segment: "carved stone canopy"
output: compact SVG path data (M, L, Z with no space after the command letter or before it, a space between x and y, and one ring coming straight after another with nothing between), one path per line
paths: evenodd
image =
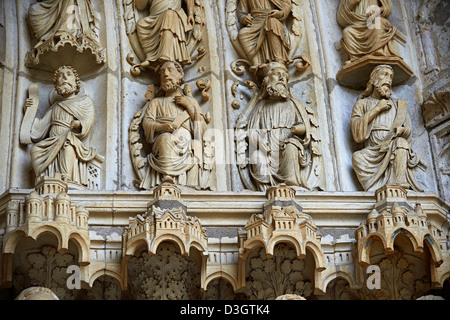
M320 243L321 235L317 234L317 228L314 222L310 216L302 212L302 208L295 200L295 189L282 184L267 190L266 195L268 200L264 205L264 210L263 214L253 214L245 226L245 231L238 231L239 247L239 267L242 276L244 274L245 262L250 252L254 249L262 246L266 256L270 258L274 253L275 246L280 243L286 243L292 245L295 249L298 258L302 259L306 257L307 249L311 252L314 258L317 271L322 271L326 269L324 258L324 254ZM245 279L241 279L241 285L245 287Z
M428 222L427 216L419 202L414 209L407 202L407 193L405 189L399 186L386 186L376 191L376 203L373 209L364 222L360 225L356 231L356 236L358 249L357 260L361 265L366 266L370 264L370 250L373 240L381 240L386 256L395 253L394 244L396 236L401 233L407 236L416 252L423 252L425 244L427 245L431 255L435 271L443 262L442 251L446 249L446 236L440 229ZM436 279L436 275L431 277Z
M352 63L344 65L341 70L337 73L336 78L342 85L357 89L363 89L369 80L372 70L379 65L390 65L394 71L394 77L391 85L398 85L407 81L413 74L412 70L405 62L402 58L395 57L366 56L360 59L359 59Z
M181 191L174 185L164 183L155 189L154 194L155 199L149 202L147 212L142 215L138 215L134 218L130 218L129 226L125 230L123 234L123 256L129 256L133 255L137 248L145 243L150 254L155 254L159 244L165 241L171 241L177 243L183 255L189 255L190 248L194 247L207 255L207 238L205 230L201 227L200 219L186 215L186 207L181 200Z
M44 177L37 186L35 191L32 191L25 199L24 203L14 200L8 203L7 216L6 232L3 238L3 244L2 253L5 258L3 268L5 268L5 275L0 278L0 285L12 281L12 261L9 257L15 254L16 248L20 241L27 237L31 237L34 241L43 234L48 232L56 236L58 244L57 251L64 252L69 249L69 240L75 241L79 250L79 266L84 267L90 264L90 241L88 227L89 211L83 207L72 203L71 197L67 193L67 183L57 178Z

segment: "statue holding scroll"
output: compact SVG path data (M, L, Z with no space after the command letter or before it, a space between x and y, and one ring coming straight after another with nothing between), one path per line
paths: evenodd
M34 118L39 100L39 94L36 86L30 88L30 96L25 103L25 114L21 129L20 137L23 144L29 144L35 142L31 149L31 160L36 178L43 176L54 177L57 173L66 181L84 186L88 186L87 175L87 164L97 156L96 150L88 146L88 139L91 134L95 118L95 110L93 102L90 97L79 95L80 89L80 79L75 69L69 66L62 66L54 73L54 83L56 91L62 98L51 106L42 119Z

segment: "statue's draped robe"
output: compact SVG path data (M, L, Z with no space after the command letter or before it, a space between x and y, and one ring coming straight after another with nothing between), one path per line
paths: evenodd
M243 27L239 32L238 36L241 44L248 57L255 65L268 62L277 61L288 61L289 59L287 52L290 46L283 21L288 17L291 11L291 0L240 0L238 10L241 18L249 13L252 15L253 19L252 25ZM267 16L273 10L279 10L284 14L280 20ZM268 36L269 32L273 33L279 39L278 43L271 43Z
M337 21L344 28L341 43L346 52L349 54L349 61L353 61L370 54L372 55L391 56L398 56L391 47L391 41L396 32L396 28L391 25L387 18L392 12L392 5L391 0L363 0L354 7L355 0L341 0L338 10ZM368 17L366 15L366 11L371 5L380 6L380 3L384 10L379 18L380 28L369 29L367 26Z
M311 154L309 148L310 142L308 128L304 139L291 133L290 129L296 125L303 124L308 127L307 113L302 110L302 106L297 105L292 99L282 100L261 100L250 114L248 120L248 131L250 144L249 148L250 156L250 174L253 181L259 190L263 191L268 187L277 185L283 183L290 185L308 188L308 172L307 168L311 163ZM267 151L259 145L266 142L269 146Z
M157 132L156 127L160 124L171 123L186 110L173 102L173 97L158 97L152 100L144 107L146 109L142 124L147 142L151 145L151 152L148 157L148 168L146 175L141 183L141 188L148 189L161 183L164 176L168 175L174 178L174 182L183 185L198 187L201 183L201 176L202 152L200 142L206 126L201 110L194 98L186 96L195 108L194 119L189 117L184 121L180 127L171 133L162 131Z
M43 175L53 177L56 172L66 176L69 180L82 185L87 185L87 172L86 167L88 162L94 159L96 155L96 150L87 146L87 140L95 120L95 113L94 104L88 96L78 97L59 101L53 104L42 119L36 119L33 124L31 135L33 141L40 141L31 148L31 158L34 171L37 177ZM81 129L72 131L70 127L72 120L79 120L81 124Z
M28 21L31 32L36 39L43 41L47 40L59 33L66 32L74 36L87 36L92 40L97 40L96 28L98 30L98 20L91 0L46 0L31 5L28 12ZM75 14L73 10L77 10Z
M353 167L358 178L365 191L370 191L375 190L387 184L396 184L397 182L393 180L394 176L392 162L397 148L408 149L408 156L403 160L407 162L405 175L408 183L415 190L420 191L422 190L415 179L413 169L419 165L420 161L419 157L414 153L411 147L411 121L406 106L406 102L402 100L390 100L393 106L388 110L382 112L375 117L372 122L369 122L369 111L376 107L380 100L369 97L358 100L354 107L351 118L351 129L354 140L358 143L365 143L365 147L361 150L355 152L352 159ZM395 127L404 126L405 130L400 136L390 138Z
M182 64L190 63L191 59L187 46L187 42L186 33L194 28L188 23L188 19L186 14L182 7L182 0L153 0L150 5L149 16L139 20L136 27L139 40L146 55L146 60L152 62L158 61L161 63L167 61L176 61Z

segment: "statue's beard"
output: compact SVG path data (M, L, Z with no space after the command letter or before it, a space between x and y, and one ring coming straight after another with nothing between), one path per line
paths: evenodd
M270 97L276 98L280 98L287 99L289 96L289 92L287 87L284 82L278 82L276 83L267 85L266 90Z
M171 79L167 79L161 83L161 89L166 92L168 91L172 91L178 89L180 86L181 85L175 82L175 81Z
M376 89L380 96L386 99L389 99L392 93L390 85L385 83L383 83L376 86Z
M62 96L71 94L75 92L76 92L77 88L71 84L69 83L64 83L57 86L56 85L56 90L58 94Z

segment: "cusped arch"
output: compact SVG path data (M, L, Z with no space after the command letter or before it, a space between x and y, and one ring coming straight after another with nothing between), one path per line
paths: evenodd
M370 263L370 252L373 245L374 239L379 240L382 244L382 245L385 250L387 248L387 244L384 238L380 233L376 232L375 233L371 233L365 240L364 244L361 244L360 250L358 250L358 261L361 263L369 265Z
M204 247L200 242L196 241L192 241L189 246L190 247L186 249L188 250L189 252L191 248L195 248L196 249L200 252L207 252L207 248Z
M136 239L132 239L132 240L127 242L125 256L133 256L136 252L138 248L143 247L145 247L149 252L150 246L146 238L138 238Z
M425 244L428 248L430 252L433 261L435 265L435 267L438 267L443 263L443 259L442 254L438 246L436 241L432 235L430 234L426 234L423 239Z
M421 238L420 241L408 227L400 227L392 230L388 235L387 240L387 244L385 248L390 248L393 252L394 248L395 238L401 233L405 234L407 239L409 239L411 244L412 244L413 250L415 252L423 252L423 243Z
M122 290L126 290L125 289L123 285L122 277L120 273L112 271L113 270L104 269L100 269L92 274L89 280L89 286L92 288L94 284L95 281L99 278L103 276L109 276L118 281L120 285Z
M296 237L289 235L281 235L271 238L268 244L265 252L271 256L273 256L275 247L276 245L281 243L290 244L294 247L298 258L304 258L306 254L306 252Z
M33 239L37 241L39 237L47 232L53 235L57 238L57 250L59 251L63 250L68 249L68 239L59 229L54 226L50 225L42 225L32 230L32 232L28 235Z
M246 241L245 242L244 246L245 252L243 256L245 258L246 258L248 254L256 248L261 247L267 252L267 243L261 238L253 238Z
M314 258L315 262L316 270L320 272L326 269L326 263L324 257L323 250L313 242L312 241L308 241L305 246L305 249L310 251L312 254Z
M205 280L205 288L207 288L208 284L212 281L216 279L223 278L229 282L232 286L234 292L236 292L238 289L238 282L236 278L232 275L227 272L228 271L220 270L222 271L217 271L207 276Z
M440 286L444 286L445 281L449 281L450 283L450 271L449 271L445 273L440 277L439 282Z
M77 247L79 256L79 262L81 266L86 265L90 263L90 247L89 240L84 237L77 232L73 231L68 237L68 241L72 240L76 247Z
M9 234L3 245L3 253L8 254L14 254L16 248L19 242L27 237L26 233L22 230L16 230Z
M149 252L155 255L160 244L166 241L173 242L179 247L180 251L180 252L183 256L187 256L189 254L189 250L186 246L184 242L177 235L171 234L165 234L158 236L153 240L149 249Z

